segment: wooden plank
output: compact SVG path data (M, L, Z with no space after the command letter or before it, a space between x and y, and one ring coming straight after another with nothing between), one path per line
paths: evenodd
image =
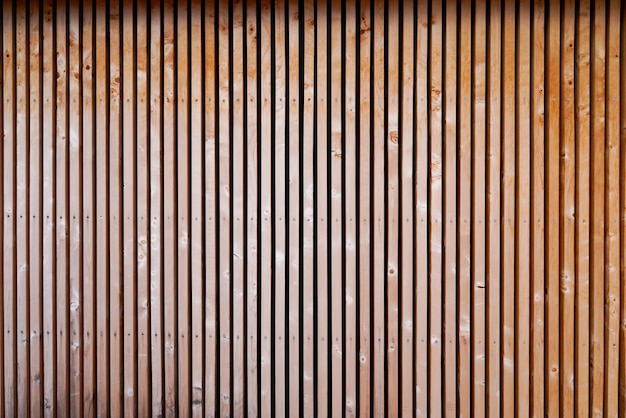
M399 357L397 348L399 343L398 320L399 301L398 294L399 261L398 256L399 232L398 228L399 202L398 183L399 141L398 125L399 61L399 2L394 0L388 2L386 16L387 22L386 57L386 99L385 108L387 113L385 138L387 171L386 176L386 224L387 232L385 240L386 264L386 312L385 317L387 330L385 347L386 353L387 404L386 410L389 415L394 416L399 415Z
M42 195L44 219L42 256L43 268L43 285L42 289L43 299L43 327L42 331L43 339L43 416L47 417L54 416L56 409L56 339L56 322L54 312L56 303L55 282L56 261L55 252L56 233L55 228L55 178L54 165L55 161L54 104L54 56L55 46L53 42L54 23L53 6L51 0L42 3L43 20L42 61L43 106L42 111L43 175ZM3 408L0 408L0 414L4 414Z
M547 88L547 136L546 157L547 169L546 173L547 185L546 201L547 207L546 219L547 225L546 293L546 323L547 327L546 338L547 353L546 358L546 414L555 415L560 411L559 393L560 389L559 322L559 239L560 230L559 226L560 190L559 184L560 172L559 154L560 150L560 71L548 71ZM547 35L547 68L560 68L560 7L556 4L550 4L548 12Z
M272 121L272 87L274 82L272 78L272 28L270 4L270 0L261 1L261 25L258 34L260 45L260 68L261 109L260 118L260 147L261 151L260 160L261 171L260 194L261 215L260 258L260 275L259 279L260 299L260 315L261 319L259 335L261 345L259 362L261 375L259 408L261 416L268 416L272 414L272 372L273 368L272 355L272 299L273 277L273 254L272 250L273 236L272 180L273 172L272 168L273 154Z
M359 64L358 97L360 98L357 119L359 124L357 135L359 146L358 153L358 161L359 197L357 218L359 222L358 233L359 240L358 291L358 300L359 372L358 379L359 385L357 415L369 418L371 412L372 400L371 372L372 368L371 295L371 269L372 247L371 242L372 212L371 189L372 179L370 173L372 157L370 149L372 140L371 123L371 57L373 40L372 33L371 1L365 0L358 5L360 37L357 46ZM318 22L318 31L322 23L321 18ZM321 380L318 386L322 386Z
M459 48L460 57L459 64L458 104L459 114L458 167L458 180L459 184L458 197L459 201L458 208L458 300L458 369L459 416L469 416L471 408L471 340L472 336L471 323L471 269L473 263L471 259L471 221L472 139L471 135L472 125L471 91L472 87L472 7L470 1L462 1L460 5ZM505 54L507 54L506 41L505 42Z
M82 33L82 58L81 62L82 80L82 102L83 116L82 121L83 151L82 158L83 198L82 202L83 210L82 224L83 246L83 275L82 282L83 320L82 330L83 358L83 410L83 415L88 416L96 415L96 364L95 360L96 350L95 338L96 324L96 274L95 253L96 241L94 216L95 212L95 160L96 156L95 127L95 109L94 54L95 50L94 33L94 7L93 0L83 2L81 27Z
M472 344L471 350L472 372L472 407L477 416L485 416L486 410L486 282L487 259L486 254L486 187L487 183L486 168L486 149L487 130L486 93L487 71L486 67L487 31L487 7L486 2L480 2L475 5L472 33L473 39L473 75L472 94L473 117L472 126L473 135L472 194L472 259L472 296L471 306L472 312L471 338Z
M385 242L385 179L385 54L385 10L383 2L374 2L373 7L373 79L373 139L371 152L373 156L372 178L373 220L374 224L373 228L372 293L372 309L373 313L372 336L373 340L372 349L372 386L373 397L372 416L380 416L386 413L385 373L386 351L385 324L384 319L386 314L385 295L386 262L384 254Z
M457 415L456 380L457 366L456 335L457 329L456 294L457 271L456 254L457 250L456 235L457 220L456 213L456 175L457 155L456 151L457 133L456 93L457 77L457 8L455 2L450 1L445 4L445 29L444 49L446 53L443 65L445 69L444 82L444 119L446 128L444 134L444 207L444 300L444 351L443 355L444 415L449 416Z
M175 147L176 157L174 174L176 178L174 195L176 200L175 242L176 246L176 273L177 311L176 334L178 351L177 366L178 391L177 400L177 413L183 416L189 416L191 404L191 371L190 356L191 352L190 333L190 235L189 158L190 126L189 113L190 109L189 50L188 1L177 1L175 8L175 56L174 60L175 72L175 98L174 102L175 110Z
M317 313L315 306L315 214L315 183L314 172L315 150L314 146L315 118L315 40L316 18L313 2L305 2L302 19L303 31L302 35L304 48L301 52L303 64L302 78L303 82L302 111L302 145L301 149L302 166L301 183L302 205L301 209L302 217L302 263L302 306L302 328L301 333L302 355L301 361L302 393L302 411L304 416L314 416L316 407L315 386L317 382L315 366L315 356L317 351L315 344L315 317Z
M606 160L605 171L606 175L605 216L606 227L605 244L605 366L607 372L605 376L605 404L604 415L609 416L617 416L625 412L619 409L619 398L618 394L619 384L619 352L620 292L620 196L619 191L620 159L620 105L619 101L620 77L620 2L611 0L608 12L607 25L606 90L605 96L606 108L606 141L605 156Z
M518 44L516 100L517 114L516 145L516 157L517 161L516 176L516 239L517 243L516 258L516 325L516 357L515 361L516 373L516 401L515 410L522 416L528 416L530 412L530 300L531 254L530 224L531 192L531 89L531 8L529 0L525 0L519 3L518 18ZM573 105L573 96L571 101Z
M315 342L317 346L317 364L316 405L318 414L330 414L330 403L329 399L330 385L330 324L329 301L328 295L330 279L329 272L329 212L328 195L329 142L330 136L328 121L328 86L329 57L328 48L329 44L328 29L330 17L327 0L318 0L316 12L317 32L316 45L316 78L315 82L316 92L316 162L316 187L317 203L315 220L317 231L316 266L317 286L315 290L317 295L317 338Z
M247 258L244 233L244 207L245 195L243 175L246 171L244 159L244 102L243 80L244 76L243 59L243 53L245 49L243 34L246 28L244 23L242 3L232 4L232 22L230 27L232 39L231 55L232 63L231 71L232 75L231 96L232 104L232 142L231 147L233 154L231 158L232 170L232 220L232 282L231 293L232 347L231 370L233 383L232 404L232 409L234 416L242 416L245 410L244 405L245 388L244 384L245 368L244 358L245 354L244 344L245 338L244 324L245 306L244 292L245 274L244 263Z
M137 394L137 415L146 415L150 413L150 321L150 265L149 222L150 217L149 208L149 192L150 186L148 181L150 156L149 151L149 112L148 58L147 54L149 43L147 29L147 22L149 10L146 0L139 0L136 5L136 42L136 75L135 96L136 146L136 260L136 324L135 338L137 361Z
M560 277L560 328L561 386L561 410L564 415L574 415L574 333L575 291L575 250L574 246L575 232L575 142L574 105L574 23L575 4L570 0L564 2L561 23L561 102L560 161L562 178L560 186L561 190L560 208L561 216L560 250L561 254Z
M331 370L329 388L331 415L335 416L342 415L343 405L343 390L345 383L345 376L343 372L343 301L343 287L344 281L342 260L344 240L343 234L342 191L342 176L344 128L343 123L342 92L343 52L342 41L342 12L341 3L336 0L330 2L330 63L332 70L330 76L330 91L329 95L330 107L329 123L330 127L330 144L328 174L330 178L330 219L330 286L328 290L330 303L329 311L331 320L330 334L332 339L331 344Z
M516 121L515 116L515 57L516 27L515 4L508 2L504 2L503 33L502 97L503 114L502 165L502 247L502 333L502 411L505 416L511 416L515 410L515 279L515 226L516 218L515 173L516 169L515 150L516 141L515 134Z
M432 2L430 14L430 93L429 115L430 119L430 184L430 217L429 221L430 235L429 253L430 263L429 270L430 290L429 354L431 367L429 367L429 388L430 408L429 413L433 416L442 416L444 408L443 390L443 313L444 309L443 256L443 168L444 149L443 134L444 130L443 109L443 68L444 56L443 31L444 26L443 7L443 2Z
M576 207L575 211L578 215L576 221L576 312L575 373L576 390L575 395L575 406L577 413L581 416L589 416L589 320L590 316L589 307L589 259L590 186L590 52L590 2L586 0L580 3L577 15L576 45L578 45L575 62L577 74L577 81L575 85L576 109L576 137L581 138L576 145Z
M29 322L30 376L30 415L41 416L43 411L43 383L41 378L43 370L42 333L42 309L43 305L42 288L43 272L42 259L42 224L42 189L41 185L42 173L42 108L41 101L43 96L41 67L42 59L42 43L41 11L39 2L31 1L29 5L28 27L29 49L28 59L29 67L29 132L30 139L28 169L28 200L29 206L28 211L30 215L28 219L29 243L29 315Z
M286 260L288 264L285 308L288 316L287 325L287 379L286 383L288 390L287 411L290 416L296 416L300 414L300 389L301 383L300 372L301 360L299 347L301 334L300 325L300 305L301 301L300 288L301 237L300 232L300 175L299 171L300 163L300 143L301 135L299 121L300 116L299 79L299 18L298 1L290 0L286 5L286 42L287 96L288 104L287 111L288 135L286 152L287 156L286 176L287 180L287 243Z
M530 413L534 416L544 416L544 372L545 352L544 335L545 329L544 314L545 234L545 144L544 140L545 132L545 91L544 87L545 33L545 4L541 1L535 1L533 7L534 13L532 25L532 85L531 89L532 135L532 182L531 221L532 227L531 234L532 248L531 293L532 297L531 320L531 390Z
M57 413L66 416L70 415L69 395L70 391L69 382L69 340L68 277L69 273L68 258L69 247L68 238L68 178L68 138L69 134L68 111L68 63L69 53L67 45L68 38L67 29L68 6L66 2L57 2L56 7L56 96L57 100L56 119L56 208L57 222L56 226L57 234L56 248L57 266L56 277L57 333ZM9 404L6 410L10 410Z
M2 307L0 320L2 321L2 334L0 350L0 372L2 372L2 378L0 378L0 414L5 415L5 401L6 397L5 386L5 377L4 373L5 367L5 323L4 304L5 298L4 287L4 281L1 281L1 287L2 296L1 299ZM0 158L3 164L3 168L1 171L2 178L0 181L0 194L2 201L2 222L0 222L0 242L2 249L0 252L0 262L2 266L3 275L5 270L4 258L5 244L5 223L8 219L9 214L4 205L5 186L4 181L5 164L4 149L4 140L0 150ZM3 26L3 30L0 34L0 44L2 44L2 60L0 60L0 64L3 70L2 80L3 86L5 81L5 74L4 67L6 62L4 57L9 58L6 54L7 47L4 43L4 31L7 26ZM0 106L3 116L0 120L2 127L3 138L6 138L4 127L4 88L2 88L2 97L0 101ZM5 14L2 10L2 17L3 25L5 22Z
M592 43L591 47L592 51L591 110L591 173L593 180L591 187L591 230L592 244L590 256L591 282L592 292L590 306L591 317L590 338L590 364L594 364L590 371L590 384L591 416L597 416L602 415L604 411L604 296L604 270L605 258L604 239L605 233L604 224L605 218L604 211L605 159L605 105L604 101L605 87L605 55L606 33L606 6L604 1L599 1L594 4L593 16Z
M244 13L246 21L246 29L244 33L246 46L246 93L244 97L246 104L246 121L247 125L246 138L247 155L246 171L247 175L246 192L247 197L245 238L247 242L246 249L246 337L246 402L247 406L245 411L248 416L259 416L259 384L260 380L258 355L259 349L258 335L259 329L259 262L259 238L260 225L258 221L260 212L259 199L259 135L259 99L260 86L257 82L259 72L257 64L258 42L258 13L256 1L248 0L245 6Z
M344 406L344 415L350 418L356 416L358 383L357 372L358 359L357 354L357 312L356 308L357 292L357 227L358 223L357 210L357 196L356 191L358 186L357 163L357 137L356 116L358 103L356 101L357 58L356 53L356 27L357 19L355 3L346 3L344 7L344 77L343 88L344 140L343 165L344 210L343 214L344 222L344 295L343 299L344 333L344 355L345 385L343 398Z
M405 416L412 414L415 409L413 404L414 378L413 362L414 346L413 335L414 297L413 292L414 262L413 234L414 228L414 213L413 190L414 184L413 163L414 153L413 144L415 139L413 131L415 122L414 117L415 65L414 54L415 48L413 36L414 32L414 5L409 2L401 4L402 23L401 80L400 96L398 96L401 119L399 147L400 145L400 191L401 199L399 221L401 235L400 266L400 334L399 348L401 385L400 390L400 413ZM423 325L424 321L420 318L420 328L428 328ZM421 351L426 352L425 345L421 345ZM424 74L420 68L420 74ZM427 379L427 375L421 377Z
M414 191L415 197L414 207L416 220L413 233L413 237L423 237L428 235L428 173L429 169L428 150L429 145L428 120L428 28L429 24L428 5L426 1L421 1L416 4L417 13L416 30L417 36L415 66L416 76L415 105L415 124L416 133L414 153L415 169ZM428 291L429 287L428 270L428 246L426 240L420 239L415 241L414 256L415 264L413 297L416 305L414 323L416 344L414 348L414 379L415 414L428 415L428 395L429 391L428 366L429 333L428 324Z
M188 337L191 341L191 357L190 361L191 373L191 413L197 417L203 416L203 393L205 388L204 381L203 359L204 355L203 344L204 338L203 307L204 303L203 294L203 233L202 228L203 216L202 211L203 201L203 139L204 135L203 104L203 53L190 53L190 72L191 76L190 85L191 92L190 103L190 166L189 174L191 201L189 225L191 225L189 233L191 246L190 262L191 326ZM202 50L202 3L197 0L192 0L189 9L191 51Z
M273 99L274 125L274 189L275 193L274 202L274 217L273 222L275 237L274 252L274 266L273 301L274 341L273 360L274 376L273 413L277 415L286 415L288 389L286 379L288 368L286 356L287 351L285 340L287 332L287 321L284 301L288 294L286 290L288 285L286 260L287 250L286 209L286 192L288 187L286 173L287 168L286 147L286 99L286 84L287 80L286 65L286 40L285 35L286 13L284 4L275 4L273 8L274 13L273 30L274 52L274 95Z
M177 304L176 280L177 274L177 233L175 229L177 216L175 194L176 186L175 181L176 165L175 154L176 146L175 141L177 130L175 123L176 114L175 99L175 57L174 6L173 1L165 1L163 8L163 72L162 77L163 89L162 94L164 99L163 108L163 206L163 245L164 269L163 273L164 311L164 387L165 414L170 417L177 415L178 386L177 367L177 356L179 351L176 320Z
M28 185L30 142L29 122L30 116L28 75L30 70L27 58L28 46L28 39L27 2L14 6L13 13L15 17L15 88L15 164L13 168L15 172L15 195L16 239L16 271L15 275L16 283L16 303L14 311L17 320L15 333L17 340L16 350L17 368L17 388L16 416L24 417L28 415L30 403L30 368L29 347L28 343L30 331L29 326L29 310L30 299L29 278L30 274L29 251L30 246L29 237L29 214Z
M151 410L153 414L162 416L165 411L163 362L165 355L163 328L163 313L164 279L163 252L164 243L163 230L163 155L163 92L162 85L163 75L162 71L163 43L161 35L163 29L161 21L163 15L160 5L151 0L149 12L150 32L149 36L150 64L148 68L149 114L149 186L150 200L149 215L150 219L149 234L149 255L150 283L149 298L150 354L151 380L150 388Z
M216 416L218 409L218 391L217 342L218 337L217 328L217 289L219 277L218 273L217 224L217 196L218 192L216 178L217 155L216 136L217 115L216 110L216 72L218 68L217 62L216 43L217 22L216 17L216 4L210 4L204 6L204 14L205 70L204 101L205 123L205 215L206 219L205 230L206 246L205 281L205 337L204 341L205 359L205 372L204 411L205 415Z
M621 311L620 341L619 358L620 363L626 363L626 280L623 280L626 276L626 167L626 105L622 105L626 102L626 65L622 64L620 68L620 119L621 123L620 138L621 150L620 177L621 181L620 188L621 202L620 200L621 214L621 277L621 297L620 299ZM626 367L620 367L619 376L619 410L623 412L626 408ZM626 51L626 30L622 27L620 32L621 44L620 55L625 57ZM626 19L626 7L621 7L621 20L623 23Z

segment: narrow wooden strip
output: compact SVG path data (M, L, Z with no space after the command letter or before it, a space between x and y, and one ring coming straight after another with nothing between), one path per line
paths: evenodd
M218 272L217 202L218 189L216 174L217 158L216 135L217 113L216 75L218 68L216 45L216 4L205 4L204 8L205 74L204 96L205 128L205 183L204 187L205 195L205 215L206 219L205 228L205 255L206 259L205 268L205 337L204 341L205 359L205 369L204 414L215 416L218 412L218 397L217 337L217 293L219 276Z
M560 209L561 224L560 243L561 260L560 271L560 332L561 382L561 410L564 415L574 415L574 343L575 281L574 249L575 229L575 140L574 107L574 21L575 6L573 1L569 0L564 3L561 22L561 89L560 172L562 176L560 186L561 190Z
M619 347L620 289L620 212L619 207L620 201L619 186L620 164L620 125L619 121L620 113L619 91L620 87L620 32L621 4L617 1L610 1L607 23L606 92L605 96L606 108L606 146L605 150L606 160L605 172L606 178L605 217L606 226L605 237L605 358L605 404L604 415L609 416L617 416L625 411L619 411Z
M560 194L559 179L560 126L559 122L560 116L560 71L548 71L547 101L547 122L548 126L546 142L547 168L546 175L547 191L546 195L547 205L547 217L546 296L546 322L547 326L546 341L547 351L545 372L546 376L546 412L550 415L556 415L560 412L559 391L560 374L559 337L559 236L560 232L559 223ZM558 4L551 3L549 9L547 43L547 68L560 68L560 8Z
M0 372L2 372L2 376L0 379L0 414L5 415L5 401L6 397L5 386L5 375L4 371L6 366L5 361L5 337L6 333L5 314L4 307L5 300L4 281L1 282L2 287L0 291L2 294L1 300L2 306L0 313L0 321L2 321L2 334L0 350ZM4 206L5 192L5 186L4 181L5 169L4 142L0 148L0 159L3 165L1 170L0 189L0 194L2 201L2 220L0 223L0 242L2 250L0 253L0 261L3 274L5 270L4 256L6 238L5 235L5 223L8 219L8 214ZM2 60L0 60L0 64L3 70L2 80L3 86L5 81L5 73L4 68L6 63L5 59L7 48L4 42L5 30L6 26L3 26L3 30L0 34L0 43L2 46ZM0 121L4 138L5 133L4 126L5 122L4 117L4 89L3 87L0 103L0 111L2 111L3 116ZM2 22L5 23L4 3L3 2L2 15Z
M315 344L315 316L317 312L314 305L315 301L314 274L316 266L314 257L315 237L315 198L314 157L315 153L314 142L315 121L314 117L315 91L315 30L317 22L313 2L305 2L302 16L303 26L303 42L304 48L301 52L303 64L303 87L302 106L303 110L301 123L303 136L301 152L302 160L302 175L301 179L302 207L302 263L302 322L301 338L302 350L302 368L301 372L302 386L302 409L304 416L314 416L316 403L315 392L315 386L318 381L315 368L315 355L317 351Z
M150 414L150 393L151 385L150 369L151 363L150 354L150 265L149 222L150 217L149 208L150 203L149 164L150 160L149 147L149 112L148 57L149 37L147 21L149 12L147 0L139 0L136 5L136 85L135 89L136 111L136 242L136 324L137 378L137 415L142 416Z
M576 266L576 304L575 381L576 385L575 398L575 410L579 416L589 416L589 363L589 324L590 313L589 308L589 266L590 200L590 21L590 2L585 0L580 2L577 17L576 45L575 60L577 81L575 85L576 115L576 195Z
M286 174L287 167L286 152L286 99L286 91L287 75L286 71L285 4L274 4L274 71L274 99L273 103L274 123L274 148L273 152L274 164L274 231L275 235L274 254L274 283L273 300L274 360L274 376L273 413L277 415L284 415L288 413L286 409L289 388L287 387L286 376L288 365L286 355L286 320L285 300L288 296L287 289L288 283L286 279L288 267L286 257L287 252L286 209L286 193L288 186Z
M300 231L301 214L300 209L300 136L299 71L299 57L301 53L299 49L299 18L301 13L298 9L298 1L290 0L287 6L286 15L287 35L287 74L288 108L287 112L288 124L287 163L286 169L288 201L287 227L288 233L287 240L287 295L286 306L288 318L286 325L288 338L287 358L288 414L292 416L300 415L300 387L302 383L300 377L301 360L299 347L301 335L300 324L300 295L301 279L300 266L301 262L300 257L301 240Z
M532 81L531 94L532 132L532 164L531 168L532 178L531 222L532 226L531 235L532 247L531 294L532 298L531 319L531 347L532 353L531 360L531 406L530 413L534 416L542 416L544 412L544 395L545 391L544 378L545 349L544 338L545 327L544 316L544 309L545 245L545 144L544 140L545 124L544 64L545 56L545 4L541 1L535 1L533 7L534 13L532 27Z
M232 170L232 217L231 221L233 230L232 253L232 319L232 348L231 370L233 382L232 405L234 417L244 415L245 380L244 347L245 336L244 329L245 301L243 296L245 291L245 270L244 261L247 261L244 232L244 205L245 199L244 180L246 169L244 162L244 114L243 79L244 75L243 60L243 53L245 49L243 34L246 28L243 19L242 3L233 4L231 33L233 45L231 50L232 68L232 83L231 87L232 101L232 154L231 158Z
M415 198L414 207L415 219L413 235L416 239L414 249L415 277L413 295L416 304L414 325L415 327L414 370L415 414L428 415L429 390L428 369L428 353L429 343L428 314L429 308L428 249L427 240L417 237L428 237L428 225L429 209L428 200L429 142L428 119L428 61L429 57L428 44L428 28L429 24L428 5L427 1L421 1L416 4L417 13L416 30L417 34L415 66L416 77L415 84L415 125L416 133L414 153L415 167L414 192Z
M68 258L69 245L68 238L69 234L68 211L68 138L69 134L68 117L68 63L69 53L67 45L68 36L67 29L68 8L66 1L56 3L56 96L57 100L56 123L56 188L55 192L57 232L56 248L57 266L56 274L57 296L56 300L57 330L57 389L56 394L58 406L57 413L66 416L70 415L69 398L70 389L69 382L69 318L68 277L69 273ZM8 412L11 404L7 404Z
M430 406L429 413L433 416L442 416L444 411L443 384L443 345L444 341L443 328L444 297L443 266L443 232L444 228L443 209L443 170L444 146L443 135L444 131L443 108L443 63L447 52L444 48L443 31L444 27L443 2L431 2L430 21L430 101L429 107L430 127L430 183L430 211L429 226L430 230L429 257L430 300L429 345L429 390ZM414 125L419 122L413 121Z
M191 248L190 286L191 302L190 306L191 316L191 328L189 336L191 340L191 412L193 416L199 417L203 416L204 375L203 348L204 335L203 262L203 216L202 212L203 200L203 128L203 63L202 48L203 44L202 33L202 6L200 0L192 0L190 6L190 40L191 44L190 69L191 78L190 83L191 99L190 130L190 164L191 216L189 220Z
M258 335L259 329L259 253L259 177L259 114L258 95L260 86L257 80L259 75L257 59L259 50L258 39L259 28L257 27L259 11L255 0L248 0L245 7L246 29L245 33L246 49L246 84L247 92L245 96L247 117L247 131L246 136L247 156L246 173L247 177L246 190L247 200L246 253L246 338L246 397L247 409L245 413L249 416L259 416L259 370L260 362L258 357L259 347Z
M399 223L401 233L400 242L401 246L400 255L400 334L399 348L400 352L401 400L400 413L405 416L413 413L414 409L413 387L415 378L413 365L414 343L413 333L414 327L413 319L414 307L414 241L414 205L413 198L414 176L413 164L414 154L414 108L415 102L414 93L416 85L415 80L415 46L413 37L414 33L414 6L411 2L407 2L402 5L400 14L402 21L402 51L400 96L398 98L401 111L401 122L399 139L400 153L400 193L401 197ZM426 74L421 68L419 73L423 79ZM427 318L420 318L419 324L426 322ZM426 345L422 345L421 351L425 352ZM427 375L419 377L427 380ZM427 326L420 325L420 329Z
M136 43L134 31L134 8L127 4L122 4L121 16L122 56L122 77L121 81L122 97L122 204L123 218L122 222L123 234L123 315L123 410L125 415L136 415L137 409L136 350L136 305L137 285L136 281L137 269L136 207L137 209L136 194L137 187L135 173L137 165L136 158L136 138L135 89L136 85L135 72L134 50Z
M456 148L457 136L456 90L457 86L457 11L456 2L448 1L445 6L445 57L444 66L445 70L444 81L444 118L445 122L444 143L444 228L444 356L443 372L444 376L444 415L454 417L457 413L456 381L457 367L456 295L457 269L456 255L457 249L456 233L457 221L456 212L457 198L456 194L457 158Z
M55 46L53 42L54 25L53 16L53 5L51 0L42 3L43 15L43 35L42 50L43 72L42 76L43 88L43 128L42 132L43 152L43 193L42 197L44 218L42 258L43 264L43 328L42 332L43 338L43 416L50 417L56 413L56 346L55 342L56 328L55 308L56 304L55 282L56 262L55 244L56 240L55 225L55 173L54 169L55 159L55 136L54 73ZM0 409L0 415L5 412Z
M17 318L17 327L15 331L17 340L17 401L16 416L27 416L30 408L30 362L28 342L30 338L29 313L30 298L29 273L31 268L28 257L30 245L29 234L29 190L28 185L30 142L29 120L30 116L29 95L28 38L27 3L14 5L15 27L15 102L15 165L13 166L15 179L16 255L16 264L17 270L14 276L16 280L16 292L14 313Z
M620 271L621 292L620 307L621 311L620 322L620 348L619 360L620 364L626 365L626 259L626 104L626 66L622 61L620 69L620 136L621 152L620 175L621 182L620 186L621 228L621 273ZM622 411L626 410L626 367L622 366L619 370L619 410ZM622 23L620 34L621 43L620 56L626 56L626 29ZM626 22L626 7L621 7L621 22Z
M94 4L93 0L83 2L81 29L82 29L82 58L81 62L82 80L82 142L83 146L82 159L83 194L82 204L83 208L82 224L83 246L83 266L82 289L83 315L82 335L83 345L83 415L88 416L96 415L96 333L96 272L95 255L96 241L95 228L96 224L94 220L96 196L95 191L96 158L95 125L95 105L94 60L93 56L95 52L94 32Z
M517 45L518 49L517 58L516 103L517 111L516 144L516 217L516 305L516 348L515 364L516 370L516 412L522 416L528 416L530 412L530 309L531 245L530 233L531 187L531 89L531 6L529 0L520 1L518 12ZM571 101L573 105L573 96Z
M605 167L605 104L604 100L605 88L605 55L606 33L606 6L604 1L599 1L594 4L592 23L593 27L591 46L592 61L591 66L592 77L591 84L591 129L592 133L591 142L591 173L593 180L591 187L591 233L592 244L590 257L591 283L592 292L590 306L591 317L590 338L590 363L594 365L590 370L590 385L591 415L596 416L602 415L604 411L604 290L605 283L604 278L605 251L604 246L605 227L604 203Z
M260 136L261 152L260 158L261 172L260 192L261 198L261 228L260 245L261 261L259 282L261 327L259 331L259 336L261 347L259 360L261 377L259 408L261 416L268 416L273 413L272 408L271 396L273 384L272 379L272 300L273 274L272 270L273 262L272 245L273 241L272 220L272 186L273 182L272 163L273 159L272 134L272 87L273 83L272 74L272 53L271 49L272 39L270 0L262 0L261 5L261 26L257 36L260 41L261 59L260 65L261 111L259 122L261 126Z
M328 188L329 146L328 99L328 68L329 64L328 41L328 23L330 16L328 9L329 5L326 0L319 0L317 4L316 17L316 72L316 141L316 188L317 204L315 217L316 223L317 260L316 264L317 324L317 338L315 342L317 347L317 369L315 370L317 378L317 414L330 414L329 394L330 390L330 330L329 325L330 321L329 302L328 294L329 290L329 219Z
M373 42L371 8L371 2L367 0L360 3L360 13L359 20L360 38L358 46L359 91L357 93L360 99L357 117L359 124L357 133L358 141L358 168L359 190L358 213L357 217L359 221L358 234L359 239L358 292L358 302L359 370L358 415L365 417L370 417L372 402L371 383L372 357L371 304L371 258L372 197L370 187L372 180L370 171L372 158L370 147L372 142L371 121L371 78L372 74L371 55ZM320 382L317 386L322 387L322 376L318 375ZM322 21L318 20L318 31Z
M176 208L176 170L175 149L176 127L175 123L176 113L175 101L176 95L175 76L174 72L176 56L175 57L174 6L173 1L169 0L164 2L163 13L163 63L163 89L162 93L163 99L163 220L163 245L164 269L163 273L164 327L163 333L164 343L164 401L165 415L169 417L177 415L178 390L177 361L178 352L176 319L177 315L177 289L176 285L177 271L177 234L175 229L177 213Z
M459 201L458 212L458 293L458 365L459 414L463 416L469 416L471 406L471 341L472 337L471 328L471 269L472 265L471 254L471 194L472 124L471 90L472 86L472 23L471 1L462 1L460 6L459 49L460 56L458 72L459 81L458 90L459 127L458 152L459 182L458 197ZM510 71L506 74L515 74ZM508 169L514 170L514 166ZM507 49L505 44L505 55Z
M473 409L477 416L484 416L486 412L486 301L486 272L488 268L486 252L486 227L487 219L486 205L487 197L486 154L487 127L486 98L487 70L486 64L487 32L487 2L478 2L475 6L473 22L473 73L472 94L473 117L472 128L473 133L472 196L473 207L472 212L472 264L471 268L472 274L472 316L472 340L471 354L472 368L472 395ZM528 4L526 12L530 12Z
M161 36L163 28L161 22L163 14L159 3L151 0L149 14L150 40L149 48L150 54L148 58L150 63L148 70L149 110L149 182L150 203L149 212L149 252L150 288L149 292L150 344L151 377L150 388L151 410L152 414L163 415L165 411L163 362L165 355L163 328L163 313L164 279L163 252L164 245L163 228L163 121L163 92L162 88L163 72L162 60L163 54L163 40Z

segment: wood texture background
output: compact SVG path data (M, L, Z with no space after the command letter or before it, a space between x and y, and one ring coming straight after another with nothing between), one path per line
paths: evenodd
M626 7L617 0L508 1L296 0L201 1L197 0L17 0L3 2L0 176L1 248L0 416L412 416L626 416L626 59Z

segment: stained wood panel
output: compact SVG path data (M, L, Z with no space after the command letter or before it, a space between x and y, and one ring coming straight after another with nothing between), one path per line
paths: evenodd
M626 48L626 9L618 0L510 1L143 0L3 1L0 170L1 307L0 416L460 416L625 415L626 151L626 67L620 60Z

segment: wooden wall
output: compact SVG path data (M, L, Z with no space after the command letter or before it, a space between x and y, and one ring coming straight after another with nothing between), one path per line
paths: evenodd
M626 416L626 59L626 7L617 0L508 1L296 0L280 1L16 0L3 2L0 176L2 293L0 357L0 415L10 416L343 416L551 416Z

